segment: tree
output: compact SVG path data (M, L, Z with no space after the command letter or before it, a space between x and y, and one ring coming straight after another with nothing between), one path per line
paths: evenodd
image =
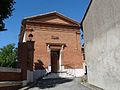
M14 9L13 4L14 6L15 2L14 0L0 0L0 31L2 31L5 27L5 25L3 21L11 16L12 16L12 12Z
M17 51L17 48L15 48L15 44L9 44L7 45L2 48L0 48L0 67L16 67Z

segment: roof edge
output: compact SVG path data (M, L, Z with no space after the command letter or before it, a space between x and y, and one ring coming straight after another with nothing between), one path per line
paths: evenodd
M63 18L79 26L80 26L80 23L79 23L71 18L60 13L56 11L52 11L54 12L51 12L40 14L27 17L23 18L22 22L23 22L29 19L34 18L41 16L50 15L50 14L54 14L58 15L58 16Z

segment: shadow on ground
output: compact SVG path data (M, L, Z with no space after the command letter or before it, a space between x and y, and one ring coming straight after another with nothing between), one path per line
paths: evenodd
M37 87L41 89L52 88L60 84L64 84L65 83L70 82L74 79L61 78L57 78L59 79L42 79L33 83L27 86L29 87L28 88L23 90L27 90L34 87Z

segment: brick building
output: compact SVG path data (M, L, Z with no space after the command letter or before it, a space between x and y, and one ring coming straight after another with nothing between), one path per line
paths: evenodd
M82 54L80 42L80 24L73 20L56 12L52 12L50 13L39 15L28 17L23 19L21 27L20 37L19 39L19 43L29 41L29 35L33 35L32 41L34 41L34 45L33 66L33 75L34 79L36 79L41 76L45 75L47 72L51 72L59 74L60 77L60 72L64 72L68 74L70 75L68 76L80 77L80 76L84 75L85 72L83 64ZM61 73L61 76L66 77L69 75L64 74L63 76ZM24 54L24 51L23 52Z

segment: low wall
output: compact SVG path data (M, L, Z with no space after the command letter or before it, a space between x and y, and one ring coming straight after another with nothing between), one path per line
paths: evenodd
M57 78L54 76L58 75L58 77L62 77L60 78L64 77L62 78L69 77L83 77L81 76L85 75L86 71L85 73L85 65L83 65L83 68L71 68L70 66L66 66L63 65L62 64L61 69L58 74L57 72L56 75L55 74L51 74L54 75L49 77L52 78ZM51 64L50 66L49 64L48 69L40 70L41 69L37 70L34 70L33 73L33 81L37 80L37 79L46 75L46 74L51 72Z
M0 81L21 81L21 73L17 72L0 72Z
M10 68L4 67L0 67L0 81L21 81L21 69Z
M4 67L0 67L0 90L5 90L3 89L8 90L6 89L12 90L13 87L13 89L16 88L18 89L19 87L24 86L27 84L27 76L23 74L27 73L27 70L25 73L25 70L22 70L18 68L12 68ZM10 87L11 89L9 89Z

